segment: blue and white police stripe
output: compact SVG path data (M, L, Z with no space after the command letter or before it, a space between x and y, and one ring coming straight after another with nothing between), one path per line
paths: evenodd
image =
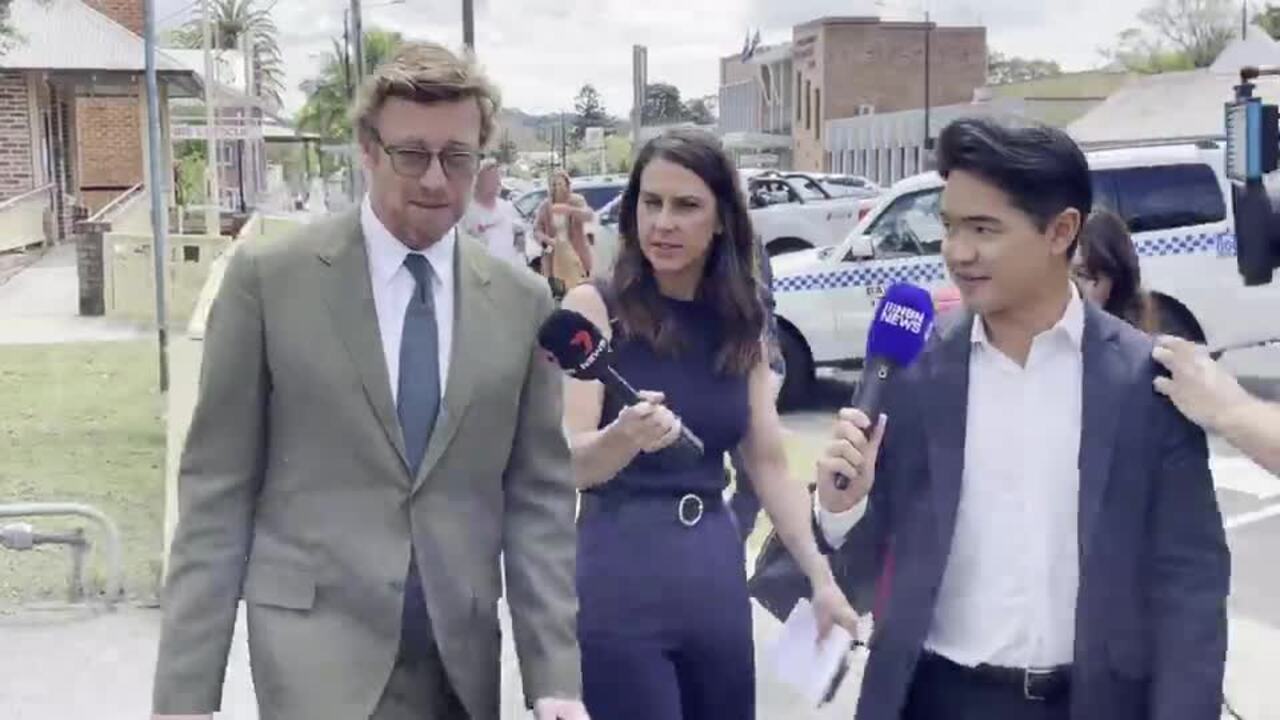
M939 257L925 259L868 261L832 271L777 277L774 282L774 293L822 291L872 286L886 286L899 282L926 285L946 281L946 268ZM1140 257L1164 257L1213 254L1219 257L1234 257L1236 253L1236 237L1230 233L1204 233L1184 236L1171 235L1141 240L1134 244Z

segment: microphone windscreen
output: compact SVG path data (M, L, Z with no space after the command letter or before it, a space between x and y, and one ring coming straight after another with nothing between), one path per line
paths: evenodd
M933 300L929 292L917 286L907 283L898 283L889 287L876 308L868 337L866 358L884 357L899 367L905 367L913 363L925 346L932 328L935 313Z
M542 325L538 334L538 341L541 347L552 354L559 365L572 376L581 379L597 379L608 351L608 343L594 323L580 313L562 308L554 311Z

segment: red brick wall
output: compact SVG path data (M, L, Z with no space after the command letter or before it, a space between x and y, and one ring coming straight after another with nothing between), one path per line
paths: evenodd
M0 200L21 194L34 188L32 164L32 136L30 124L30 110L27 84L21 72L0 72Z
M144 9L143 0L86 0L90 6L121 24L136 34L142 36L144 28Z
M92 98L80 97L77 102L77 118L80 140L80 181L84 203L92 207L103 204L97 200L109 200L127 188L142 182L144 178L139 102L136 98ZM96 186L114 187L119 189L99 191L83 191Z

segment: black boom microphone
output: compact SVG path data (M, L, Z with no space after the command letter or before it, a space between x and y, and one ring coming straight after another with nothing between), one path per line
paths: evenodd
M613 368L610 346L594 323L579 313L565 309L557 309L541 326L538 336L539 345L551 354L563 370L571 377L581 380L595 380L603 383L607 392L626 405L632 405L642 400L635 388ZM682 426L680 438L672 445L654 454L673 464L694 465L702 459L704 452L703 442L686 426Z

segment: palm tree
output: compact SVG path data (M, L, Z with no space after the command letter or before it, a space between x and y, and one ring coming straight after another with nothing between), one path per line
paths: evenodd
M270 14L275 2L262 8L259 0L210 0L213 20L213 45L215 49L238 49L246 32L251 35L256 96L279 107L283 106L282 98L284 73L282 55L278 42L278 29ZM203 29L200 17L196 17L174 31L170 36L176 47L199 48L203 46Z
M296 118L299 129L319 134L327 140L343 142L351 138L352 128L349 115L353 100L348 96L348 88L354 88L354 79L348 79L344 51L339 41L334 41L332 51L326 55L319 77L306 80L301 87L307 94L306 102ZM365 31L365 67L373 69L389 59L404 41L400 33L374 29Z

